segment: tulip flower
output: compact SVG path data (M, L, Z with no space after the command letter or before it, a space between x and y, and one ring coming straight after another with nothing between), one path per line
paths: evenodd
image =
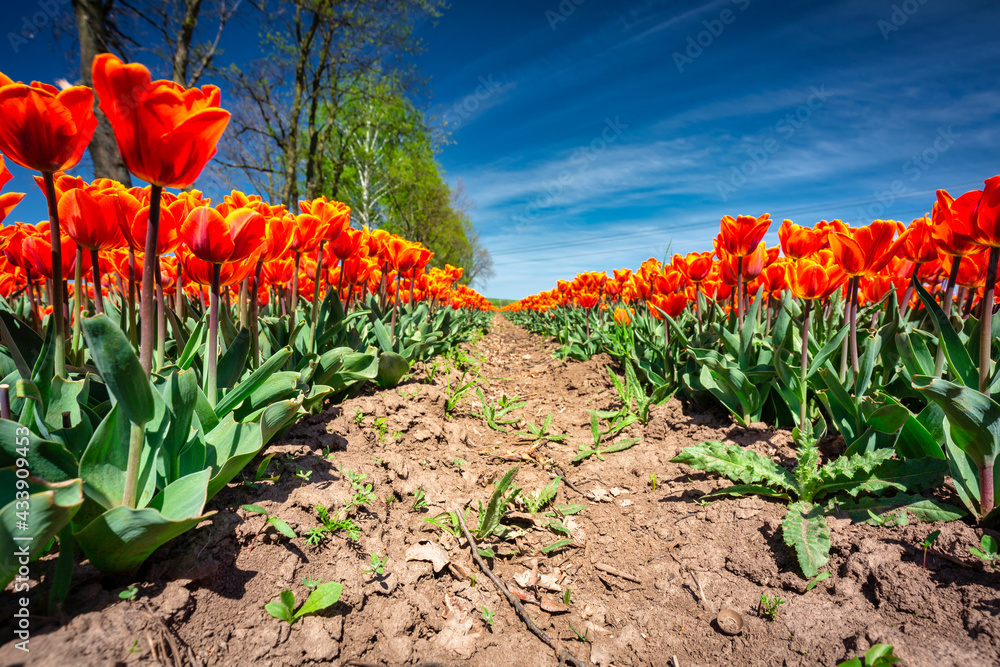
M792 260L796 260L811 256L823 247L827 240L825 232L815 229L811 229L797 225L786 219L782 223L778 231L780 247L785 256Z
M209 318L209 331L207 375L207 395L210 405L215 406L217 394L218 330L219 302L222 266L247 259L262 245L267 223L263 216L249 208L233 208L225 203L219 205L218 209L205 206L197 207L189 213L180 226L180 235L194 257L212 265L211 296ZM256 257L252 263L246 263L247 269L241 278L246 276L256 265Z
M61 91L50 85L36 82L29 86L12 80L0 72L0 151L19 165L42 173L49 210L50 246L53 256L49 264L54 269L53 320L55 344L55 373L62 378L66 376L65 343L63 312L62 268L60 230L53 173L76 166L89 143L97 124L93 109L93 91L86 86L74 86Z
M87 86L73 86L61 91L51 85L35 82L29 85L14 81L0 72L0 151L16 163L26 168L48 174L74 167L80 160L89 143L97 124L93 109L93 91Z
M850 334L844 345L844 350L850 350L851 366L856 374L859 370L857 354L856 321L859 276L870 276L879 272L896 253L908 234L902 224L896 221L876 220L867 226L831 233L829 238L831 249L838 264L851 279L849 287L848 298L845 306L850 327ZM846 377L847 354L843 353L841 365L841 380ZM901 235L894 239L898 231Z
M21 193L9 192L0 194L0 224L6 218L13 209L24 197L26 193ZM4 186L12 177L11 173L7 168L2 155L0 155L0 191Z
M983 306L980 321L980 360L979 391L987 394L991 366L992 322L998 265L1000 261L1000 175L986 180L982 196L978 203L970 220L969 236L976 242L989 248L989 253L985 286L982 300ZM980 488L983 498L981 510L984 516L992 510L994 489L992 470L989 471L988 480L984 479L983 470L980 470Z
M717 246L725 251L726 255L735 257L737 262L737 295L736 299L737 307L737 316L741 326L743 319L742 303L743 299L743 258L754 253L770 226L771 222L770 215L766 213L756 218L752 216L739 216L735 219L730 216L724 216L721 220L721 231L718 237Z
M613 319L616 325L623 327L631 324L631 318L627 309L618 307L614 310Z

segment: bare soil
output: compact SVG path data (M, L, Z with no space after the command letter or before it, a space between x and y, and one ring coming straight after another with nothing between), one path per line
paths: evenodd
M325 663L344 665L556 665L556 654L534 636L472 560L468 545L424 520L441 512L486 504L496 480L513 465L520 465L515 484L530 492L542 488L561 469L574 488L561 483L555 505L585 503L586 509L565 519L575 544L546 556L537 551L561 538L547 527L548 517L511 516L504 521L524 531L515 541L491 546L521 554L487 560L501 580L527 590L528 611L542 631L579 659L601 666L835 665L878 643L892 644L907 666L992 665L1000 663L1000 578L969 554L982 533L964 522L875 527L832 518L831 577L808 592L792 553L781 540L782 505L759 497L696 505L697 496L729 484L668 461L683 447L706 440L728 440L791 461L790 434L765 427L737 428L726 415L697 412L675 400L654 409L647 425L635 424L617 437L642 438L634 448L570 465L579 445L591 442L588 410L619 407L601 355L585 363L555 361L552 344L497 317L492 331L472 347L486 398L517 395L528 404L514 414L539 424L552 412L552 433L568 433L566 441L533 447L516 435L494 431L478 416L479 398L470 392L452 420L445 417L446 382L454 386L461 374L438 371L429 385L421 367L410 382L390 391L371 391L302 421L268 451L277 452L269 471L282 470L279 481L232 485L212 501L213 519L157 552L139 574L139 594L129 603L117 595L128 582L111 581L84 564L60 618L35 617L29 655L15 649L9 629L0 629L0 665L291 665ZM313 548L303 535L317 523L316 503L339 509L352 493L346 471L363 472L380 500L356 515L363 532L356 543L337 532ZM303 578L344 583L341 602L290 627L263 611L287 587L303 602ZM263 519L239 508L255 502L287 522L300 536L291 541L269 527L254 539ZM736 637L722 633L715 619L724 607L742 614L744 628ZM756 610L763 593L784 598L773 621ZM919 542L936 528L942 532L924 568ZM388 557L383 576L366 573L372 552ZM9 588L0 598L0 614L11 619L14 597ZM47 577L55 563L50 558L35 565L36 572ZM424 490L428 507L414 511L414 493ZM481 606L495 613L492 628L481 619ZM571 604L562 610L562 591L569 589ZM382 437L375 420L385 419ZM570 625L588 640L578 641Z

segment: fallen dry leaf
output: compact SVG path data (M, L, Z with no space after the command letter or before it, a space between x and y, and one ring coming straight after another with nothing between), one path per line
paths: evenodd
M431 562L435 573L439 573L443 568L449 564L450 559L446 551L436 542L424 541L413 545L405 552L405 561L420 561Z
M562 603L560 599L545 592L540 599L540 605L541 609L549 613L557 614L567 612L568 608Z

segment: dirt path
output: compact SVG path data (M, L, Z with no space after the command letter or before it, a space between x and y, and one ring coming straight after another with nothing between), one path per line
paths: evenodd
M29 659L8 643L0 649L0 664L65 665L157 664L284 665L323 662L346 665L555 665L554 653L534 637L472 561L469 548L424 519L445 511L486 503L494 482L518 462L516 485L535 492L553 479L552 460L580 492L560 484L555 505L585 504L584 510L565 519L575 545L546 556L536 551L560 538L542 520L516 519L524 534L500 550L520 549L521 555L490 560L502 581L527 583L536 562L540 591L551 587L545 605L555 611L568 588L572 601L566 613L548 613L532 603L526 607L541 629L577 657L599 665L833 665L877 643L892 643L910 666L994 664L1000 654L1000 576L983 571L967 551L979 543L974 529L963 523L878 528L832 519L832 578L807 592L792 555L780 541L781 506L755 497L699 506L693 499L723 484L668 461L684 446L711 439L728 439L772 456L791 456L789 435L764 428L737 429L724 415L688 413L677 400L654 409L648 425L635 424L617 437L642 438L634 448L569 466L579 445L591 442L588 410L619 407L601 356L584 363L553 360L551 345L497 317L492 331L472 348L486 399L517 395L528 403L514 414L539 424L552 413L552 433L567 433L567 440L532 449L516 435L494 432L478 417L479 399L472 391L461 401L454 420L445 418L446 382L455 387L461 373L437 371L432 385L422 382L430 369L416 369L414 380L394 390L370 392L301 422L278 444L269 471L282 470L279 481L232 486L213 500L214 520L162 550L142 574L145 581L133 603L119 600L121 587L86 569L78 576L63 626L38 621ZM359 513L360 541L348 541L340 531L310 547L303 535L318 523L316 503L338 510L353 492L346 471L365 474L378 500ZM287 587L303 602L303 578L344 583L342 601L321 615L303 619L292 629L263 611ZM262 519L239 508L243 503L256 503L287 522L300 536L291 541L269 528L254 539ZM741 612L746 626L736 638L722 634L713 621L722 607ZM958 562L931 556L924 570L916 545L934 528L943 532L934 547ZM761 593L785 598L773 622L755 613ZM366 573L372 552L388 558L381 577ZM417 550L451 561L448 566L406 558ZM423 490L427 507L413 510L417 490ZM480 607L494 613L492 629L482 621ZM8 613L12 595L5 594L0 611ZM577 642L569 624L590 641Z

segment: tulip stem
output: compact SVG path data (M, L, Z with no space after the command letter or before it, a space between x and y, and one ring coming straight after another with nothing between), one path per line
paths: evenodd
M294 270L292 284L291 300L289 306L292 318L291 326L292 330L297 322L298 289L299 277L299 269L301 253L296 250L294 261Z
M802 343L800 363L800 416L799 427L802 429L807 420L807 381L808 359L808 348L810 319L812 300L806 300L804 308L803 321L801 335Z
M994 508L995 489L994 482L994 465L990 462L980 467L979 471L980 505L980 509L981 517L986 517Z
M77 245L75 261L74 274L73 322L72 327L72 349L75 354L80 348L82 305L83 290L82 277L83 250L82 246Z
M323 259L323 247L325 242L321 240L319 243L316 267L314 274L314 289L311 315L310 338L310 344L314 352L318 352L316 338L319 312L320 308L320 272Z
M988 394L991 364L992 340L992 323L995 285L997 277L998 263L1000 259L1000 247L990 247L987 272L982 303L982 315L980 320L979 391ZM992 488L992 474L989 481ZM992 496L989 502L992 507Z
M952 265L942 302L942 308L946 316L950 319L952 308L954 291L962 259L962 256L954 256ZM945 352L941 333L939 331L938 342L938 347L936 356L934 376L941 377L945 360ZM916 271L914 271L914 279L916 279Z
M856 377L859 372L859 366L857 340L857 301L859 285L859 276L853 276L850 287L850 330L849 334L850 338L851 366L853 372Z
M54 287L51 291L51 299L55 344L55 375L60 377L66 378L65 336L63 310L61 240L56 194L53 173L49 172L42 172L48 206L52 260L52 282Z
M210 405L214 408L217 402L217 381L218 347L219 311L220 301L221 264L213 263L212 268L212 281L210 299L209 326L209 350L207 377L207 392Z
M145 423L132 423L130 427L130 434L126 473L123 494L122 505L131 508L135 508L137 504L137 491L145 429Z
M128 250L129 262L129 288L128 299L129 321L129 336L133 347L137 347L137 342L136 300L136 295L135 254L134 249L130 246Z
M258 368L260 363L259 334L259 328L258 317L259 311L258 298L260 283L260 279L263 263L263 259L258 259L255 270L252 285L252 293L250 297L251 354L251 362L252 368Z
M850 345L850 341L846 337L843 343L841 353L840 378L841 383L846 382L846 376ZM850 294L850 281L854 280L850 277L844 304L844 313L842 326L847 325L850 320L851 307Z
M905 319L908 313L910 301L912 297L914 289L914 283L912 278L917 278L921 266L921 262L916 262L911 273L911 278L904 293L902 301L899 305L899 315L901 320ZM953 273L957 273L954 268L953 269Z
M156 271L155 275L156 283L157 327L156 366L158 370L165 365L166 320L164 295L163 290L161 269L159 256L155 257Z
M394 292L392 316L391 315L390 338L391 344L395 344L396 336L397 311L399 302L400 280L401 276L397 272L396 283L396 287Z
M249 277L245 277L240 283L239 300L239 316L240 328L247 328L247 310L249 287Z
M97 250L90 250L91 256L93 281L94 285L94 301L97 315L104 314L103 296L99 263L99 254Z
M150 210L148 219L143 269L140 314L140 364L148 378L151 374L156 321L153 315L154 283L157 266L158 235L162 187L154 184L151 188L150 201Z
M742 329L743 321L743 264L744 258L740 256L737 263L737 293L736 297L737 311L737 318L740 329Z

